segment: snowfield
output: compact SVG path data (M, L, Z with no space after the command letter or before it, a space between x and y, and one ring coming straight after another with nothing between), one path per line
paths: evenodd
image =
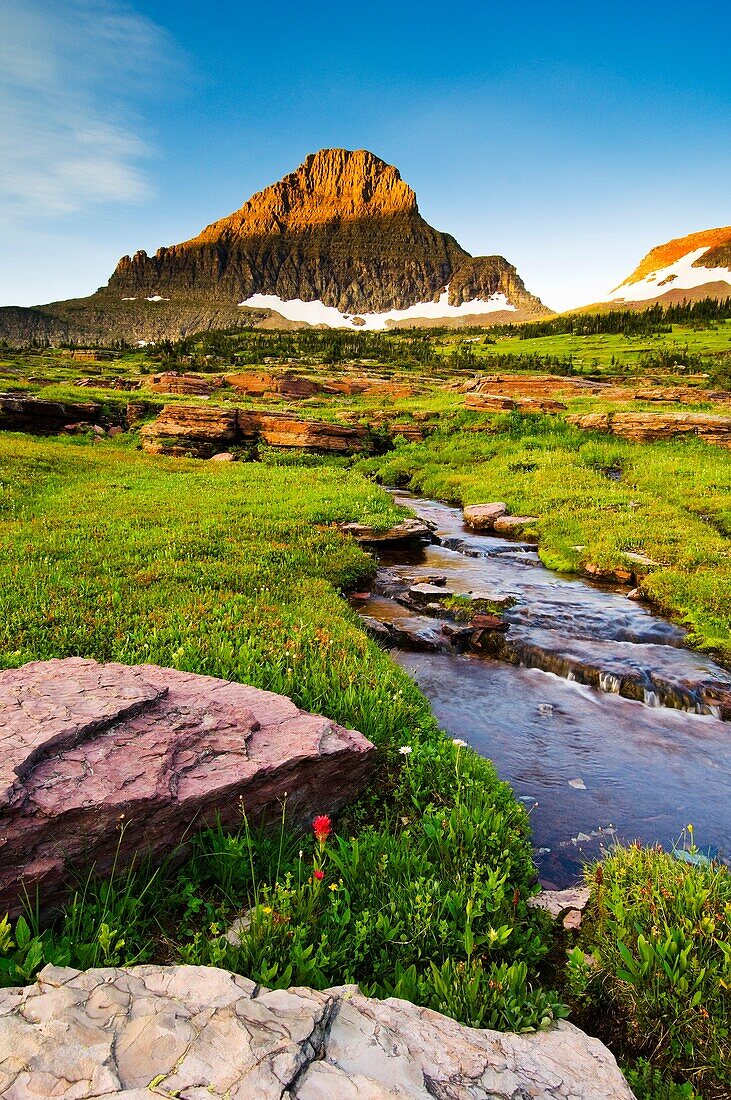
M454 306L448 304L449 288L448 286L437 301L418 303L405 309L396 309L381 313L343 314L335 307L326 306L320 300L304 301L300 299L284 300L275 295L255 294L241 302L239 306L270 309L291 321L337 328L345 327L363 331L374 331L386 329L389 323L418 318L438 319L488 314L500 311L516 311L503 294L495 294L488 300L477 299Z
M651 274L635 283L625 282L611 292L603 301L615 301L620 299L628 301L645 301L659 296L673 289L692 289L710 282L726 281L729 285L729 291L731 295L731 270L726 267L715 268L693 267L694 262L709 250L705 246L690 252L672 264Z

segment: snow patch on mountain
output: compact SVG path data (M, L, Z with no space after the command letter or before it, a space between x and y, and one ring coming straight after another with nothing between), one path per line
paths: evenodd
M327 306L318 300L304 301L300 299L284 300L275 295L258 293L239 303L240 306L273 310L290 321L314 325L324 325L334 328L350 328L362 331L375 331L387 329L388 324L411 319L437 319L484 315L501 311L515 311L515 306L508 302L504 294L498 293L486 300L476 299L454 306L449 304L449 288L448 285L437 301L417 303L405 309L396 309L380 313L344 314L335 307Z
M674 289L689 290L711 282L727 281L731 294L731 271L728 267L710 268L692 266L709 248L705 246L690 252L675 262L655 272L636 282L626 281L612 291L604 300L609 301L623 300L630 301L644 301L656 298Z

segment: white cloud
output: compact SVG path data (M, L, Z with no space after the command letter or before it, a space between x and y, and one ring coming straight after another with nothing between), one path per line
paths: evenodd
M10 224L82 210L95 203L141 202L150 192L143 164L152 151L144 135L147 128L141 113L142 101L151 97L176 63L176 48L163 29L132 10L124 0L43 0L0 0L0 24L3 28L3 56L0 68L0 222Z

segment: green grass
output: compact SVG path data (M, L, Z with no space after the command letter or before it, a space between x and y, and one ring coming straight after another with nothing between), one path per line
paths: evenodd
M668 613L690 626L692 643L731 661L731 468L726 450L693 440L643 445L588 435L567 425L560 417L524 417L513 413L487 417L463 415L421 444L406 444L383 456L362 461L359 468L391 484L406 485L425 494L467 504L503 499L513 514L536 515L541 557L546 565L562 571L581 571L588 563L608 571L627 564L626 551L643 553L659 564L642 576L642 591ZM605 471L620 468L621 481L610 480Z
M678 1097L697 1091L706 1100L725 1100L731 1092L731 873L726 866L690 865L658 849L642 849L637 846L616 849L601 865L587 869L587 880L592 886L592 897L582 929L581 944L569 957L575 999L580 1011L597 1023L602 1033L627 1054L653 1063L654 1073L639 1066L635 1072L644 1095ZM660 1088L664 1078L686 1083L686 1091ZM689 852L695 853L691 826Z
M45 960L82 966L156 959L227 965L271 985L361 982L372 992L412 997L470 1022L510 1026L543 1026L563 1010L537 983L537 965L547 946L541 917L526 907L534 879L527 814L487 760L454 746L439 730L417 686L366 635L339 590L362 582L374 569L373 560L333 525L352 518L384 529L400 515L387 493L342 464L325 461L221 465L144 456L127 444L42 440L0 435L0 667L73 654L133 664L147 662L237 680L289 695L301 706L362 731L381 748L372 788L341 820L339 833L318 856L310 837L252 835L245 826L231 837L209 829L183 868L139 869L102 884L89 882L51 926L42 926L34 919L0 932L0 980L28 981ZM243 909L252 911L251 933L233 948L221 938L224 927ZM324 885L316 890L311 877L314 857L327 872Z
M605 371L622 367L633 369L638 367L643 356L656 354L661 351L677 352L680 363L686 351L694 355L713 356L731 352L731 320L724 320L705 328L674 325L671 333L640 336L628 336L608 334L581 336L566 334L521 340L518 336L500 337L493 343L476 342L468 345L477 357L497 355L527 355L531 354L564 358L571 356L579 372L589 373L593 370ZM437 351L443 355L449 355L461 337L454 336L440 342Z

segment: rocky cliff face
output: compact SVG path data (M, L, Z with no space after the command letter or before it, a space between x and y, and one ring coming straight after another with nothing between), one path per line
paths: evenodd
M430 227L419 214L415 192L402 180L397 169L364 150L327 149L309 156L295 172L255 195L233 214L212 224L194 238L179 245L159 249L152 258L142 252L121 259L108 287L121 295L169 295L177 291L206 291L214 297L244 301L256 294L273 295L285 302L295 299L317 301L345 314L380 313L434 300L449 286L448 304L453 306L503 293L509 305L543 313L539 301L528 294L514 267L501 257L483 257L475 261L453 238Z
M365 150L326 149L307 157L297 170L253 196L238 211L212 224L186 243L160 248L152 257L141 251L121 259L106 288L74 305L59 303L32 311L0 311L0 338L24 328L33 336L83 333L85 338L104 328L112 315L117 334L146 340L212 327L209 315L224 323L258 323L274 313L294 323L320 323L379 328L420 318L420 306L431 323L442 316L456 321L480 313L486 324L510 314L513 319L547 314L541 302L527 291L515 268L500 256L473 258L449 235L434 229L420 216L414 191L402 180L397 169ZM300 313L286 307L298 301ZM157 318L151 329L146 314ZM246 307L260 310L251 316Z

